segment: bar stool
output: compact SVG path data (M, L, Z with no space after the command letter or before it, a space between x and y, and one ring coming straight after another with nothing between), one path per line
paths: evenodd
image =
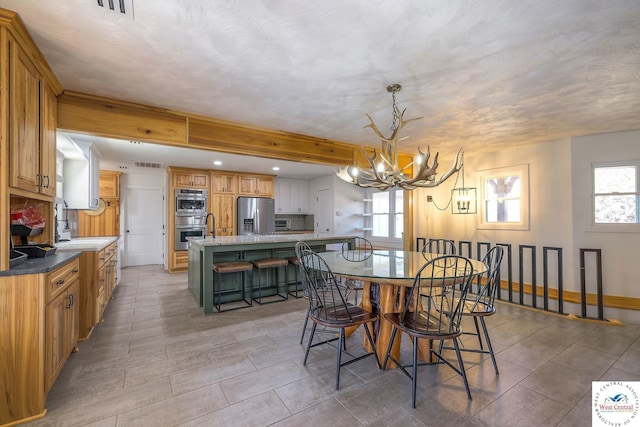
M245 261L235 261L233 262L222 262L213 264L213 291L214 305L218 312L244 308L252 306L252 298L246 299L245 279L245 272L253 270L253 264ZM223 309L221 308L222 292L218 283L221 274L228 274L230 273L240 273L241 277L242 295L242 301L246 304L242 305L236 305Z
M287 288L288 294L295 298L300 298L304 296L304 289L298 286L302 284L302 282L299 278L299 270L300 266L298 256L295 256L287 258L288 262L287 270L288 270L289 266L293 266L294 268L295 281L293 285L293 292L290 288L288 280L289 276L287 271Z
M287 272L287 266L289 262L287 259L279 258L266 258L253 261L252 262L254 268L258 269L258 297L252 299L259 304L266 304L288 299L288 294L286 290L288 287L288 281L286 281L285 292L283 295L279 291L279 277L278 270L280 267L284 267L285 277ZM267 270L268 273L271 269L275 269L275 286L269 286L267 281L266 287L271 288L275 287L276 293L273 295L269 295L269 297L280 297L281 299L263 302L262 299L263 283L261 282L262 276L262 271ZM253 291L252 296L253 298Z

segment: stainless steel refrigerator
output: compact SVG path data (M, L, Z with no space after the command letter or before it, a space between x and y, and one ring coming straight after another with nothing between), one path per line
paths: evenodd
M275 204L274 199L259 197L237 197L237 235L264 234L269 234L275 232Z

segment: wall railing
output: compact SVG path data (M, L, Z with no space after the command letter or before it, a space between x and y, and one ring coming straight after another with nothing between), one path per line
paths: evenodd
M542 246L542 272L543 282L541 288L537 283L538 264L537 259L538 249L536 245L517 244L518 251L516 261L513 256L512 244L506 243L476 242L476 251L474 257L473 250L473 242L460 240L457 245L459 255L481 260L493 245L503 247L504 253L498 280L502 284L496 297L500 300L564 315L569 314L565 312L564 267L563 247ZM604 320L604 309L601 249L584 249L580 248L580 317L589 318L587 311L587 271L595 271L597 320ZM421 250L429 239L419 236L416 240L416 250ZM518 282L513 281L514 261L518 266ZM591 253L595 254L595 260L593 256L587 257ZM506 278L501 277L506 271ZM525 272L529 275L525 279Z

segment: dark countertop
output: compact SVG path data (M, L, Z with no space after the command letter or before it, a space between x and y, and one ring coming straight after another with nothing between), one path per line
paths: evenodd
M55 254L46 256L42 258L29 258L22 264L4 271L0 271L0 276L7 276L35 274L47 273L54 270L70 261L79 257L83 253L79 251L71 251L67 252L56 252Z

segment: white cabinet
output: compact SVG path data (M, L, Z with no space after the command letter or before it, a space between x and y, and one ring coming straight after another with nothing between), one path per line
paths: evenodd
M303 180L285 179L275 179L275 214L306 214L309 210L308 182Z
M70 209L85 209L97 210L99 206L99 160L95 152L90 145L85 147L81 147L84 155L83 159L64 159L63 173L64 185L63 189L64 199Z

